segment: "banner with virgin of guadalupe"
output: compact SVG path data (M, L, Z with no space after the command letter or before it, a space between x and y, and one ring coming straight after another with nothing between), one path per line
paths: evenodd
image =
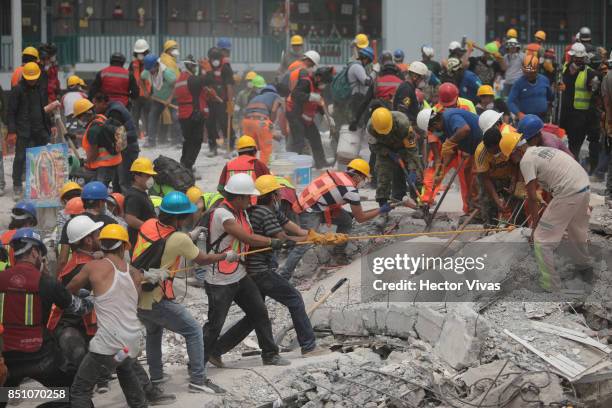
M66 144L52 144L48 145L26 149L26 169L25 198L34 202L40 208L56 207L60 206L59 192L64 183L68 180L69 175L68 148Z

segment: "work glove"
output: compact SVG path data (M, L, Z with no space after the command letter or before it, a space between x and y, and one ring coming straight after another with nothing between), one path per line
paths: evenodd
M279 250L283 248L283 241L279 239L271 239L270 246L273 250Z
M308 100L311 102L320 102L322 99L321 95L315 92L310 92Z
M353 131L351 132L357 131L357 122L351 122L349 125L349 131Z
M380 214L388 214L392 209L391 205L389 203L385 203L379 208Z
M189 231L189 235L192 241L196 241L201 233L205 231L206 231L206 227L202 226L196 226L190 233Z
M448 139L442 144L441 153L441 154L443 158L445 157L452 156L455 152L458 144L454 141L450 139Z
M314 243L315 244L323 244L325 239L324 235L319 233L313 229L309 229L307 237L307 240Z
M340 245L344 244L348 242L348 234L338 233L336 233L335 236L335 244Z
M237 262L240 260L240 256L235 251L231 250L230 250L226 252L225 253L226 256L225 261L231 263Z
M226 104L226 113L231 114L235 113L234 112L234 102L230 101L229 100Z
M163 268L150 268L144 271L144 281L151 283L156 284L165 280L170 277L170 273L167 269Z
M296 242L292 240L287 240L283 242L282 249L291 249L296 246Z

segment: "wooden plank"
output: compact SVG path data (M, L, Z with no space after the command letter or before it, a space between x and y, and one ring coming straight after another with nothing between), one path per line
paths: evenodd
M586 370L586 367L585 367L563 355L564 354L556 353L554 357L560 360L569 366L573 367L578 373L580 373Z
M537 330L545 333L554 334L567 339L593 347L609 355L612 351L608 346L595 340L583 333L573 330L540 322L532 322L532 326Z

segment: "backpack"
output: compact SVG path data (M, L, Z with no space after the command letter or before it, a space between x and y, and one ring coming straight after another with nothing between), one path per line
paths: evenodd
M217 250L220 243L228 234L224 232L213 242L210 241L210 227L214 211L223 204L223 199L219 199L212 204L202 215L200 219L197 224L197 226L201 226L205 228L205 246L206 254L214 250Z
M187 168L175 160L165 156L161 155L153 161L154 169L158 174L153 176L156 183L162 185L168 185L178 191L185 192L191 187L195 185L195 179L190 169Z
M127 145L127 133L125 127L118 120L109 117L102 125L102 128L99 140L100 146L104 148L114 155L119 153L126 149Z
M152 244L141 253L139 257L131 262L131 265L138 269L145 271L151 268L158 268L161 266L161 262L167 240L172 234L169 234L166 238L162 238L154 242L148 241ZM152 290L159 285L148 282L143 282L142 287L143 290L149 292Z
M350 98L352 92L352 87L348 79L348 72L351 66L356 63L360 63L357 61L351 61L343 67L343 68L333 79L331 85L332 95L334 103L345 102Z

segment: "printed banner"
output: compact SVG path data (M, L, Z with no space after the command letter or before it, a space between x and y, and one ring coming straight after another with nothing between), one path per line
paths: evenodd
M34 202L40 208L56 207L60 206L59 192L64 183L68 180L69 175L68 148L66 144L54 144L26 149L26 173L25 198Z

